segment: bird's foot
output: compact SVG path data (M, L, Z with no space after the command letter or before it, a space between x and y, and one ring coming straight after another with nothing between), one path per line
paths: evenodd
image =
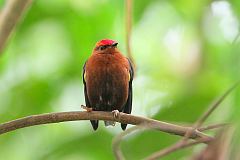
M114 110L112 111L114 118L118 118L120 113L118 110Z
M88 112L94 111L93 110L93 109L83 105L81 105L81 108L87 111Z

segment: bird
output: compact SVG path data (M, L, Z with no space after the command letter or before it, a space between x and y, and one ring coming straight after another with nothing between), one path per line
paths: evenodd
M132 83L134 75L134 71L132 62L126 57L121 53L117 46L118 42L114 40L108 39L102 39L96 43L91 55L86 61L83 67L83 78L85 101L86 106L89 110L96 111L100 111L113 112L114 116L118 116L119 112L131 114L132 108L132 98L133 94L132 87ZM98 120L90 120L92 126L95 131L98 127ZM104 121L106 126L110 125L114 126L116 122L108 121ZM126 130L127 124L121 124L122 130Z

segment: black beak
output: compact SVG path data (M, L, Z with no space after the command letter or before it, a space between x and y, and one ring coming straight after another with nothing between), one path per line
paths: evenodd
M112 47L115 47L119 44L116 42L112 44Z

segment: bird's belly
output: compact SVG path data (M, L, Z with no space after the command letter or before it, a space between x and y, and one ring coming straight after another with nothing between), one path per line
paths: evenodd
M116 110L122 111L122 106L126 103L128 94L128 84L127 77L126 73L122 70L121 69L117 70L116 67L114 70L106 69L104 70L102 67L102 71L97 71L92 73L87 86L90 103L94 110L109 111Z

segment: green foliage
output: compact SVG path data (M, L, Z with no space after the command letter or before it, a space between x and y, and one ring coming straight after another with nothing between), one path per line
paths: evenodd
M222 94L234 83L239 79L240 56L239 49L239 38L232 44L239 31L239 21L240 9L239 0L225 1L214 1L202 0L198 1L188 0L171 1L159 0L142 0L134 2L132 41L133 56L137 64L137 71L134 83L134 91L133 114L146 116L161 120L173 122L179 124L193 123L204 112L214 99ZM119 47L125 54L125 7L123 1L99 0L70 0L66 1L52 0L39 0L34 2L13 34L4 52L0 58L0 123L28 115L50 112L80 110L80 105L84 103L81 73L84 62L89 57L94 46L97 41L104 38L116 39L119 43ZM121 132L120 127L106 128L101 124L99 130L95 132L91 129L90 122L72 122L27 128L0 136L0 159L21 160L43 159L48 160L69 160L82 159L86 160L101 159L115 159L111 150L112 138ZM128 137L122 144L123 151L128 159L140 159L177 141L179 137L153 131L145 131ZM239 115L240 93L238 88L221 104L219 108L209 119L207 123L231 122L239 122ZM172 154L163 159L185 159L192 154L191 149L186 149ZM0 7L3 7L4 1L0 0Z
M0 7L4 5L4 0L0 0Z

